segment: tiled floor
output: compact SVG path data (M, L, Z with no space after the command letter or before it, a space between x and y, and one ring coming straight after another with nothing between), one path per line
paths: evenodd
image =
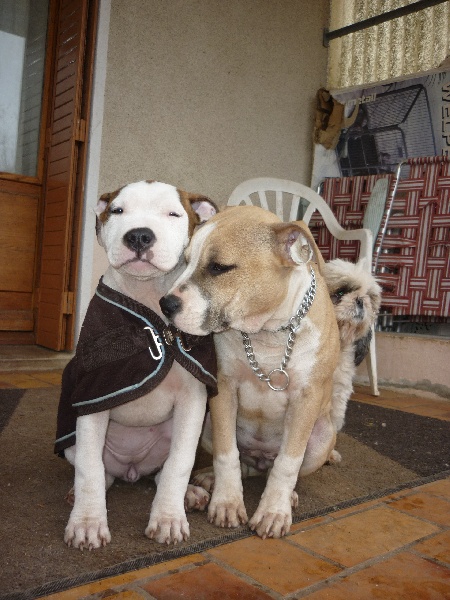
M117 600L173 600L181 598L188 600L207 600L307 598L311 600L359 600L363 599L428 600L450 598L450 478L425 485L294 525L289 535L280 540L262 539L251 537L220 546L213 549L47 596L48 600L77 600L83 598ZM387 407L450 421L450 402L382 389L380 398L371 397L364 388L358 388L354 397L360 401L380 404ZM0 372L0 387L45 387L60 384L61 370L54 371Z

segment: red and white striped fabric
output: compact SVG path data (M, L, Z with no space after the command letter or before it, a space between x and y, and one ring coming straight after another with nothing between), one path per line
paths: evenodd
M447 156L409 159L402 172L409 170L409 174L400 180L392 207L387 229L378 263L377 274L383 287L382 309L396 315L448 317L450 312L450 160ZM393 175L373 175L342 178L329 178L324 183L323 195L344 229L361 228L365 209L376 180L383 177L389 177L391 188L388 198L392 198ZM331 236L318 215L312 217L310 226L326 261L337 257L355 261L358 255L358 242L340 242Z

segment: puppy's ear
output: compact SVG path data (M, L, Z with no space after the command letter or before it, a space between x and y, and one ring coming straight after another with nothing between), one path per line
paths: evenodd
M101 218L99 219L102 221L106 220L106 215L105 211L108 206L119 194L125 186L124 186L112 192L108 192L101 195L98 201L95 210L96 215Z
M196 226L207 221L218 212L218 209L214 202L207 197L203 195L189 193L182 190L178 190L181 201L189 217L189 237L191 237Z
M101 233L101 224L107 220L107 214L106 210L108 206L114 198L118 195L122 188L113 192L108 192L101 195L94 210L96 217L96 221L95 228L96 234L99 244L103 246L100 233Z
M193 210L197 215L200 223L205 222L218 213L218 209L214 202L206 196L194 194L189 194L188 197L190 203Z
M95 212L97 216L100 216L105 210L107 206L111 200L114 193L115 192L107 192L109 193L104 193L99 199L95 208Z
M318 264L320 272L323 265L323 259L311 233L305 223L299 222L284 223L276 224L272 226L277 238L279 253L283 263L287 266L292 266L306 264L312 261Z

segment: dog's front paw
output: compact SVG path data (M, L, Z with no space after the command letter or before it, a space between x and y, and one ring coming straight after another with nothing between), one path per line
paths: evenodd
M111 537L107 523L106 517L93 517L73 518L71 516L65 530L64 540L69 547L72 546L81 550L87 548L90 550L99 548L105 546L111 541Z
M273 510L264 510L259 507L250 520L249 525L250 529L263 539L268 538L279 538L287 534L290 528L292 521L292 514L290 508L284 511L279 509ZM295 504L295 500L294 496L291 496L291 503Z
M230 501L223 501L219 502L211 500L208 512L208 521L217 526L225 528L235 528L247 523L248 519L245 507L242 500Z
M188 522L184 513L171 515L172 514L163 513L157 514L153 510L148 524L144 534L151 539L153 539L162 544L176 544L187 540L190 534Z
M204 511L210 500L210 495L203 487L195 485L189 484L186 493L184 501L184 506L186 511L199 510Z

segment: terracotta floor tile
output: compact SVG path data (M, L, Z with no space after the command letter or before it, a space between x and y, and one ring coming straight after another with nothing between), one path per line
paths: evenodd
M449 501L427 493L419 492L412 495L403 497L397 500L394 500L389 503L389 507L395 509L407 512L412 515L419 517L444 525L450 525L450 498Z
M257 537L251 537L231 544L212 549L209 554L227 563L236 569L280 594L288 594L334 575L340 571L338 567L315 557L292 545L283 540L268 539L262 540ZM315 532L318 528L314 528L311 533ZM290 540L296 536L289 536ZM293 569L293 565L299 566Z
M372 507L378 506L383 503L383 498L379 499L372 500L361 504L356 505L334 512L329 515L331 519L339 519L346 515L349 515L361 512L361 511L366 510Z
M10 387L27 389L36 388L48 387L48 383L37 379L28 373L22 373L18 373L8 374L7 378L4 373L0 377L1 382L8 383Z
M289 539L299 544L348 567L393 550L428 535L439 531L437 527L390 508L383 506L359 513L290 537Z
M420 553L431 557L437 560L450 564L450 530L436 535L429 539L412 546L414 550Z
M194 563L198 563L205 560L203 556L199 554L193 554L188 556L160 563L156 565L94 582L41 598L41 600L76 600L83 598L117 587L140 580L146 579L159 574L172 572L186 565Z
M40 381L46 382L53 385L60 385L62 378L62 371L40 371L38 372L29 373L35 378Z
M450 597L450 570L413 555L405 552L355 573L321 590L306 596L307 600L360 600L364 599L403 600L442 600Z
M317 517L303 521L299 522L301 523L294 524L291 526L290 531L291 533L297 531L307 529L311 527L315 526L329 520L329 516L319 516L321 517Z
M103 595L101 600L146 600L147 596L134 590L128 590L126 591L118 592L114 592L110 595Z
M430 493L434 495L441 495L450 498L450 478L446 478L429 483L424 485L419 488L422 492Z
M407 412L422 416L434 418L448 421L450 418L450 411L448 407L433 407L433 408L425 406L417 406L405 409L403 409Z
M249 584L245 581L217 565L211 563L180 573L149 582L141 587L159 600L196 600L272 600L270 596L260 589Z

